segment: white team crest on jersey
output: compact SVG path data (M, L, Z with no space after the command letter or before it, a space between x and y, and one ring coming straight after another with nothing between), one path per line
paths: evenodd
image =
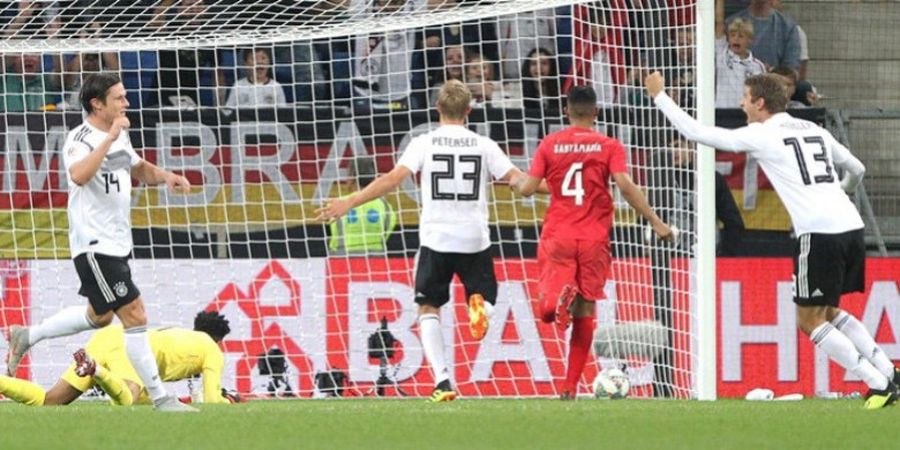
M116 284L114 288L115 294L119 297L123 297L128 294L128 288L124 282L122 281L121 281Z

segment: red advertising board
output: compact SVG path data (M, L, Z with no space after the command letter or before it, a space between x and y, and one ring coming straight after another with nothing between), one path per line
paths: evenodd
M419 342L413 294L413 259L376 257L280 260L173 260L163 264L149 260L133 260L132 266L146 298L151 319L160 324L187 326L196 310L219 309L231 320L233 333L223 342L227 363L222 383L246 392L259 391L258 357L274 346L287 353L292 385L304 396L313 395L315 373L331 369L342 369L357 387L368 390L378 376L378 361L368 358L366 341L384 319L400 343L391 361L392 375L403 389L414 395L428 395L433 382ZM778 394L864 391L864 385L822 355L796 327L796 312L791 297L791 260L745 258L717 260L717 348L718 396L739 398L754 388L770 388ZM454 287L453 307L444 308L441 319L453 374L463 396L520 396L553 395L564 372L566 346L564 334L539 321L534 296L539 271L534 260L507 259L496 263L500 289L493 332L481 342L473 341L468 333L462 286ZM63 307L80 301L68 294L77 291L77 279L68 261L30 261L0 263L0 327L39 321ZM867 262L866 293L844 296L841 306L863 322L889 357L900 360L900 258L870 258ZM652 319L654 315L650 270L645 259L617 259L613 267L613 280L607 287L607 300L598 305L598 323ZM675 387L680 390L690 387L691 343L688 333L690 303L686 261L675 261L672 273L682 275L672 280L674 321L674 356ZM33 349L18 375L46 385L55 381L74 349L84 345L85 336L75 336ZM629 361L635 396L647 396L654 371L648 361ZM592 364L582 380L587 386L598 370ZM160 282L189 278L191 283Z

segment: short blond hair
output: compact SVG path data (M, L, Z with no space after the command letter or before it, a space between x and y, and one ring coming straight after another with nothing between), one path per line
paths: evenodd
M739 18L737 18L728 25L727 30L728 33L737 33L745 36L749 38L753 38L754 34L754 28L752 22Z
M448 80L441 88L438 95L437 102L440 114L447 119L455 120L464 119L468 112L472 96L470 91L467 86L458 80Z

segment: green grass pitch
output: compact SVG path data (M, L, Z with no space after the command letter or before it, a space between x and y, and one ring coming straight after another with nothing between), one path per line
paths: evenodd
M205 405L199 414L166 415L153 412L149 407L115 408L99 402L80 402L68 407L31 408L9 402L0 403L0 449L165 449L240 449L466 449L616 449L713 449L734 448L749 449L900 448L895 435L900 409L893 407L876 411L864 411L860 400L809 400L797 402L750 402L739 400L722 400L714 402L633 400L607 401L587 399L567 403L549 399L507 400L463 400L441 404L428 404L421 400L364 399L329 401L258 401L235 405Z

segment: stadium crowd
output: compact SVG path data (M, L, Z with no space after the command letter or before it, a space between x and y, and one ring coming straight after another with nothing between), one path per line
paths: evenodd
M121 72L132 108L275 107L293 104L325 106L363 104L390 110L427 109L446 80L457 79L469 85L475 107L522 108L542 114L560 114L565 93L573 84L592 84L600 107L649 105L649 100L639 85L648 70L663 68L674 98L689 108L693 106L692 96L694 45L693 17L685 0L611 0L607 9L578 6L543 10L486 20L420 28L406 33L362 34L347 38L197 49L51 54L6 55L0 80L0 111L78 109L77 94L85 73L109 70ZM433 12L466 7L470 0L333 0L260 2L247 0L73 0L50 2L5 2L0 8L0 26L6 38L113 37L140 28L143 33L196 34L211 30L222 31L309 24L311 20L327 24L408 10ZM717 107L736 109L743 78L764 71L776 71L796 86L793 107L807 107L816 101L816 89L806 80L808 55L804 31L783 11L782 0L718 0L716 25Z

